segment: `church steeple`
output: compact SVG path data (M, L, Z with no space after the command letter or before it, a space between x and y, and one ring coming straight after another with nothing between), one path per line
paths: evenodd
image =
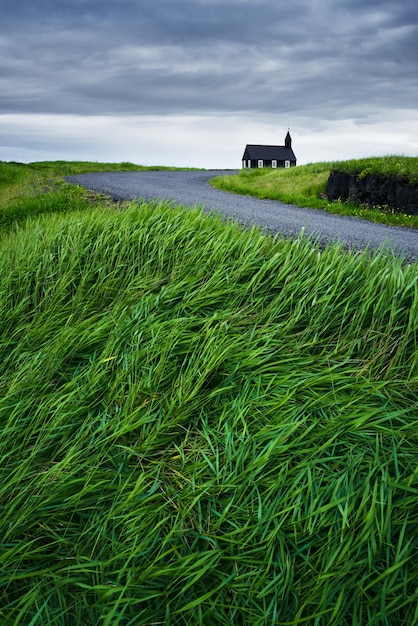
M289 129L285 138L285 147L289 149L291 149L292 140L290 134Z

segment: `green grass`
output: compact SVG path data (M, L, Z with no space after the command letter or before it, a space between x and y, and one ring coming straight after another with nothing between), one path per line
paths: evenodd
M418 267L383 254L348 253L335 244L322 250L306 238L276 239L199 212L144 202L119 212L107 207L35 216L1 234L0 263L0 386L0 622L6 626L198 624L207 625L409 625L418 623L418 472Z
M26 178L38 178L44 176L48 177L74 175L83 173L96 172L121 171L163 170L174 170L191 169L162 166L145 166L134 164L129 162L115 163L88 162L76 161L56 161L34 162L26 164L13 162L0 162L0 185L7 181L12 182L20 181Z
M185 168L179 168L160 166L146 166L136 165L128 162L122 163L72 162L63 161L49 162L37 162L26 164L0 161L0 231L9 228L15 223L23 221L29 217L45 213L67 212L73 210L89 209L93 204L110 202L103 196L94 194L74 185L66 184L63 176L94 172L158 170L180 170Z
M371 209L367 207L339 201L329 202L326 197L326 184L331 171L336 170L363 176L370 174L390 176L411 184L417 184L418 176L418 158L389 156L347 161L315 163L288 169L273 169L269 168L250 170L244 169L237 175L213 178L210 182L213 186L226 191L268 199L278 200L299 206L321 209L334 214L349 215L377 222L413 228L418 228L418 216L404 214L387 209Z
M358 174L361 178L370 175L374 175L393 178L411 185L418 185L418 157L406 157L395 155L389 155L384 157L371 157L358 160L348 160L335 164L335 169L351 174Z

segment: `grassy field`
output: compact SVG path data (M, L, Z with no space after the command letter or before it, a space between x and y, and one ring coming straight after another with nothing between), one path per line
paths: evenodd
M213 178L211 185L223 190L261 198L278 200L303 207L322 209L332 213L354 216L376 222L418 228L418 216L407 215L390 210L378 209L371 209L367 207L339 201L329 202L326 197L326 185L330 172L335 169L343 172L357 174L361 177L370 174L393 177L411 184L418 184L418 158L408 157L387 156L348 161L315 163L288 169L273 169L269 168L249 170L244 169L237 175Z
M66 212L76 209L84 209L98 202L107 203L106 198L85 191L73 185L65 184L63 177L81 173L115 171L168 170L183 169L160 166L140 166L128 162L120 163L74 162L59 161L51 162L37 162L26 164L0 161L0 229L9 226L17 221L25 220L29 216L42 213Z
M201 212L161 203L133 203L122 211L105 204L92 207L83 195L85 205L43 213L38 203L33 217L19 215L2 231L0 253L0 388L0 622L6 626L152 625L364 626L418 624L418 265L380 254L348 253L336 244L321 250L308 238L273 238Z

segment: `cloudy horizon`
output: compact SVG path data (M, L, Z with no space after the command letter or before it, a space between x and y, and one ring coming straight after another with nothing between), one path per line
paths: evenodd
M363 0L294 0L291 4L252 0L160 0L159 4L147 1L48 0L14 3L4 0L0 30L0 160L28 161L51 160L131 161L136 163L221 168L239 168L245 143L282 144L289 125L298 163L390 154L418 155L418 103L417 52L418 11L415 0L394 3Z

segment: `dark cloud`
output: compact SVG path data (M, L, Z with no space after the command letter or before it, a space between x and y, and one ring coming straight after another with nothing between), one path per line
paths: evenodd
M418 82L416 74L417 44L417 10L415 0L405 0L401 3L377 3L373 0L294 0L290 3L267 0L167 0L140 2L129 0L45 0L13 2L3 0L0 30L0 113L34 112L77 114L111 114L249 112L300 114L333 118L362 115L381 107L415 107L418 95Z

